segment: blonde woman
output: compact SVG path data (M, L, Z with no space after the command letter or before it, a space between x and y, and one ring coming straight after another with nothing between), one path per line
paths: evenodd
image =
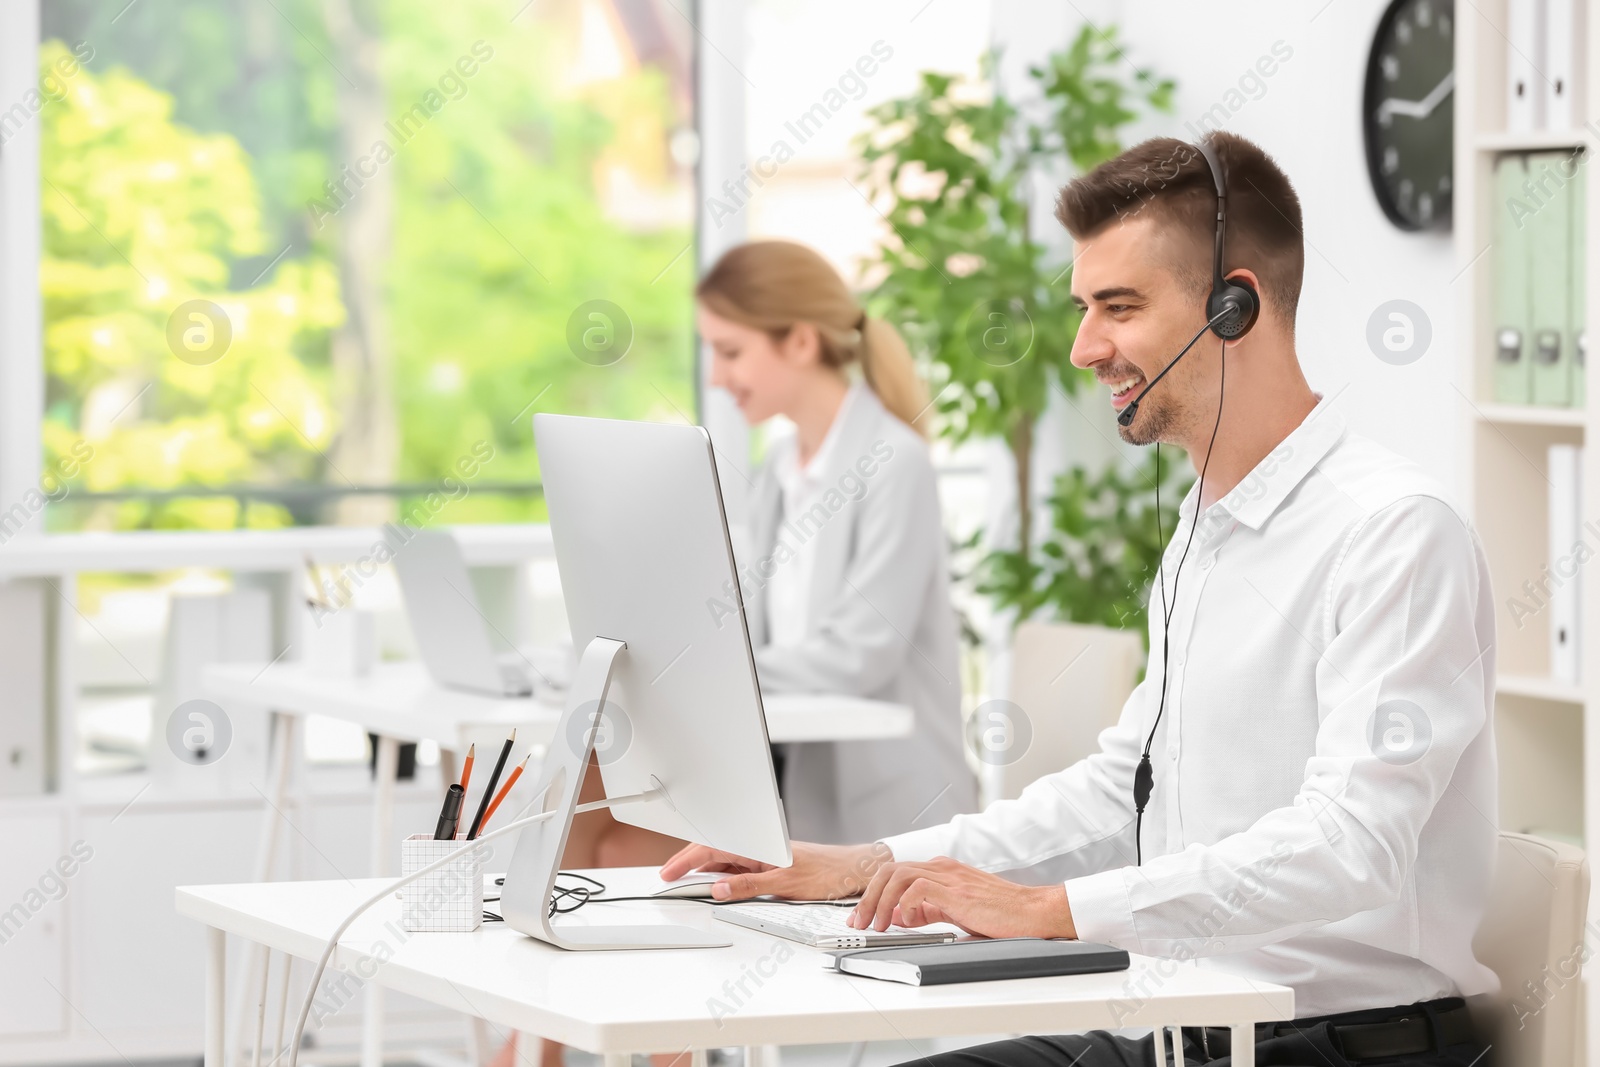
M915 711L915 732L905 739L782 745L780 785L792 838L825 842L872 840L976 808L975 786L961 751L957 621L949 599L945 542L933 468L918 426L929 400L904 343L892 324L868 316L837 272L816 251L787 241L761 241L735 247L722 257L697 287L697 328L712 352L711 384L728 391L752 426L785 415L795 432L776 439L755 481L745 556L738 561L758 673L763 692L837 693L902 703Z

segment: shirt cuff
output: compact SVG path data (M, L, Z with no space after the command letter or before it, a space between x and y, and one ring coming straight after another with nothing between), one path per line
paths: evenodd
M1131 899L1126 873L1133 868L1120 868L1067 880L1064 885L1075 930L1079 940L1098 942L1133 951L1137 951L1138 941L1134 926Z
M924 862L940 856L950 856L954 837L951 826L945 824L884 838L879 842L889 846L895 862Z

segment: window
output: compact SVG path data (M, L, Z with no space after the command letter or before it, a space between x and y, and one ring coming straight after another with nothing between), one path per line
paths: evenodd
M231 528L323 523L535 521L543 518L529 418L535 410L677 420L694 417L692 28L666 0L533 0L520 10L499 0L177 0L162 4L51 0L41 6L38 94L0 116L0 139L39 123L45 395L41 431L48 529Z
M913 91L924 70L975 76L991 39L991 5L980 1L929 8L919 2L865 7L850 0L752 0L747 10L749 50L746 69L756 80L746 91L746 195L723 185L724 176L708 173L704 180L706 198L721 198L729 209L746 212L750 238L786 238L807 243L825 255L851 284L865 291L877 281L871 266L883 245L894 246L899 240L867 198L855 139L869 127L869 109ZM953 546L964 544L990 519L992 472L982 443L955 449L937 439L932 445L945 521ZM992 615L988 603L961 580L953 586L954 599L967 624L983 630ZM958 573L970 571L974 553L955 551L952 563ZM720 207L708 214L709 226L717 225ZM977 669L983 658L969 654L971 669Z

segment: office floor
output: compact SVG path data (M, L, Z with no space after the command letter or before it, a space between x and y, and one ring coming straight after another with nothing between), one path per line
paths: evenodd
M782 1067L893 1067L897 1064L915 1062L927 1055L989 1040L980 1039L905 1040L869 1043L859 1061L855 1059L856 1047L851 1044L823 1044L803 1046L785 1046L781 1053ZM744 1067L741 1049L712 1050L709 1067ZM565 1059L565 1067L598 1067L601 1057L569 1049ZM635 1056L634 1067L650 1067L649 1059Z
M921 1057L989 1039L906 1040L870 1043L858 1062L855 1046L850 1044L826 1044L784 1047L781 1055L782 1067L893 1067L898 1064L918 1061ZM424 1055L415 1060L391 1060L386 1067L437 1067L444 1062L459 1063L455 1055ZM709 1067L743 1067L742 1049L713 1050ZM602 1058L596 1055L569 1049L564 1058L565 1067L599 1067ZM175 1060L141 1061L138 1067L200 1067L197 1060ZM327 1062L342 1065L354 1063L357 1053L352 1050L342 1050L327 1058ZM302 1057L303 1067L319 1067L320 1062L315 1051L307 1050ZM635 1056L634 1067L652 1067L648 1057ZM110 1064L84 1064L67 1067L110 1067Z

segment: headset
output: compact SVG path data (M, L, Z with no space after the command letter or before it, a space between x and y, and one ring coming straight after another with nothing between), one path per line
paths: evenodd
M1130 426L1143 399L1208 329L1225 341L1241 337L1253 327L1260 312L1260 297L1248 282L1228 280L1224 276L1224 256L1227 196L1225 171L1208 138L1193 145L1206 160L1215 186L1217 204L1216 208L1212 286L1206 302L1207 323L1195 336L1118 415L1117 420L1121 427Z
M1194 145L1207 162L1216 191L1216 210L1212 286L1206 302L1207 322L1182 349L1117 416L1122 428L1132 424L1141 401L1208 330L1222 340L1218 413L1200 475L1195 519L1175 570L1172 599L1175 605L1181 571L1199 522L1199 502L1203 495L1205 477L1221 420L1226 361L1226 342L1244 336L1254 325L1260 312L1260 297L1249 283L1224 278L1224 258L1227 196L1225 171L1208 138ZM1164 548L1156 577L1161 588L1163 625L1162 676L1157 715L1148 734L1135 774L1134 795L1136 810L1136 865L1142 865L1142 817L1153 789L1154 775L1150 757L1154 736L1165 710L1172 609L1168 604L1163 572L1165 555ZM1160 516L1160 445L1157 441L1156 512L1159 544L1165 545Z

